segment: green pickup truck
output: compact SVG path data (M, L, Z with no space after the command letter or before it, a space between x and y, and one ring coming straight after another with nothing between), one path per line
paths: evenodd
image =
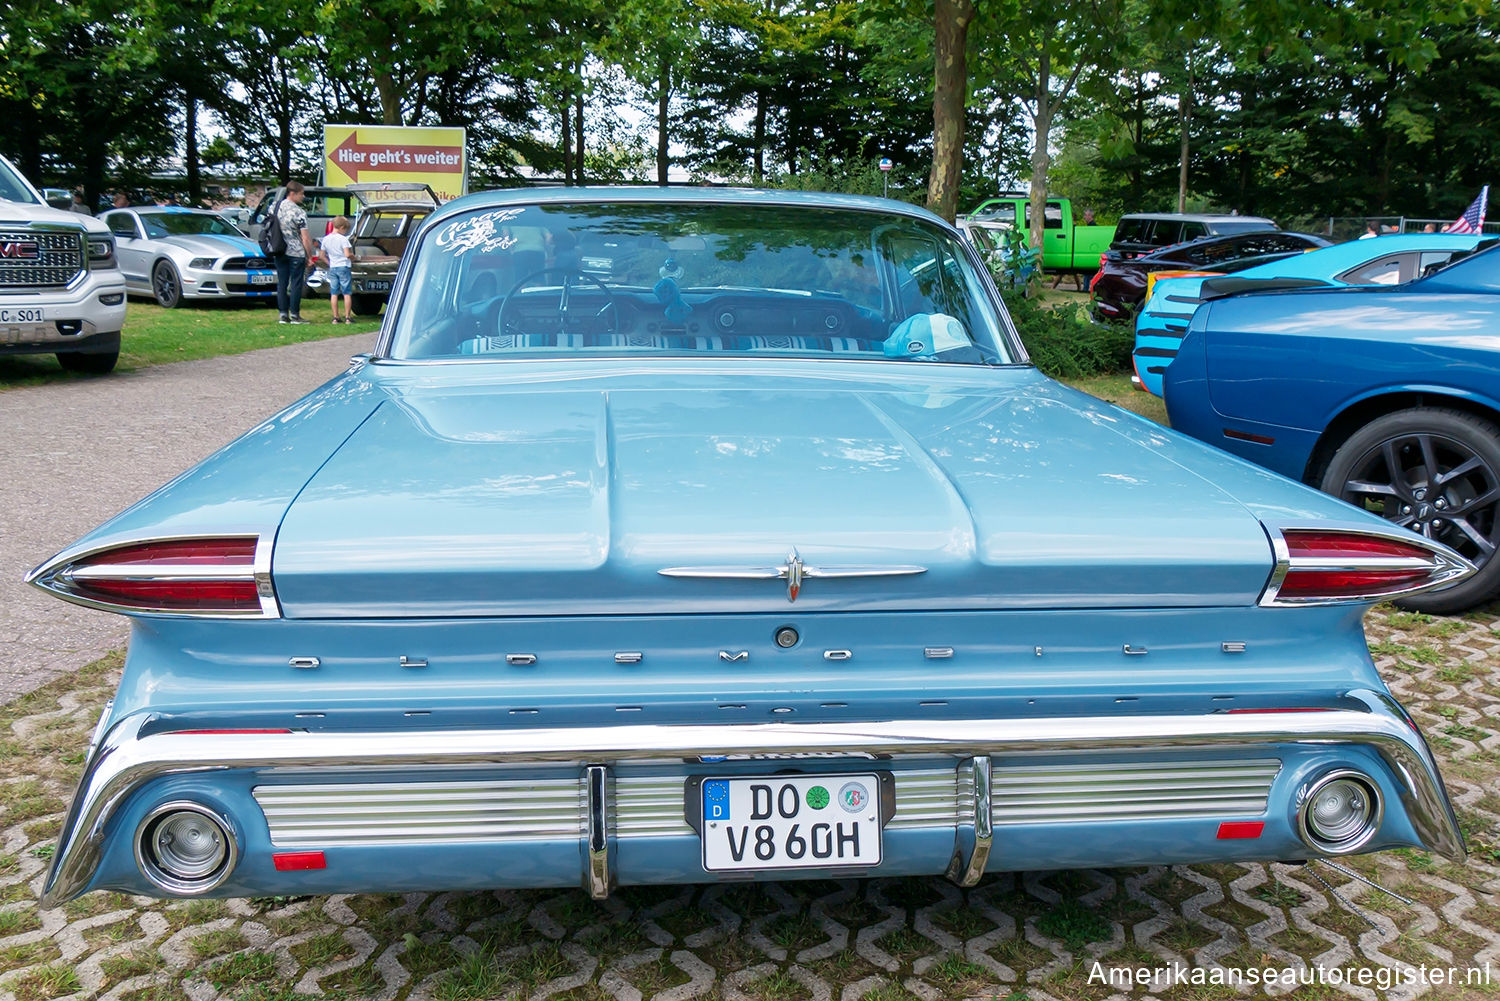
M1044 214L1042 267L1045 272L1053 274L1093 275L1099 268L1101 255L1108 249L1115 233L1115 225L1075 225L1071 202L1065 198L1049 198L1045 203ZM1013 193L986 200L964 218L963 224L983 250L993 249L989 244L999 245L999 232L1016 229L1018 219L1022 219L1021 232L1030 233L1030 215L1029 194Z

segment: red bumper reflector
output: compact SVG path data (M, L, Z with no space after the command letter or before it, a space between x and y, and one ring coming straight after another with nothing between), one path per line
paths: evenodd
M1264 827L1264 822L1224 822L1220 824L1217 835L1218 839L1228 840L1233 839L1253 839L1261 837Z
M276 871L292 871L321 870L327 868L323 851L310 851L308 852L289 852L273 853L273 863Z
M1270 714L1293 713L1323 712L1332 710L1322 707L1279 707L1277 708L1242 708L1226 710L1226 714Z

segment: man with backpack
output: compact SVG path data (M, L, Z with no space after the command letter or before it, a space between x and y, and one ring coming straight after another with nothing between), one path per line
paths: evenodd
M307 226L307 216L301 205L306 196L304 185L292 179L286 186L284 194L267 215L261 237L261 247L274 261L277 278L277 303L280 323L303 324L307 322L300 315L300 305L305 283L307 263L315 254Z

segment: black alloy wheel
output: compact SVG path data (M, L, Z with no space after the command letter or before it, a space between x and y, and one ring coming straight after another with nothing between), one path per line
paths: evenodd
M353 313L362 317L378 315L385 301L385 296L362 293L356 293L351 296L350 303Z
M161 260L155 266L152 273L152 288L154 296L160 307L171 309L179 305L182 298L181 283L174 266L169 261Z
M1463 611L1500 593L1500 493L1500 426L1467 412L1420 407L1384 415L1355 432L1335 453L1321 482L1322 489L1405 528L1449 546L1478 567L1479 572L1463 582L1397 602L1404 608L1439 614Z

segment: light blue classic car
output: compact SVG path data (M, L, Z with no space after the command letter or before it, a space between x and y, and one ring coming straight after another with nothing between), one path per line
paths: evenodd
M1046 379L1032 367L976 254L953 228L915 207L877 199L764 191L573 189L466 196L428 217L403 264L374 354L37 568L28 579L65 599L131 616L134 633L118 693L101 720L44 889L48 907L95 888L174 897L580 885L600 898L617 885L941 873L966 886L990 870L1318 857L1412 846L1459 858L1465 847L1428 746L1373 669L1360 624L1372 600L1450 583L1472 569L1449 549Z
M1137 318L1133 356L1136 384L1151 394L1161 396L1165 369L1176 355L1192 315L1206 297L1257 288L1283 288L1364 285L1390 286L1410 281L1447 263L1457 254L1469 253L1491 236L1434 233L1398 235L1350 241L1244 270L1228 277L1198 276L1157 278Z

